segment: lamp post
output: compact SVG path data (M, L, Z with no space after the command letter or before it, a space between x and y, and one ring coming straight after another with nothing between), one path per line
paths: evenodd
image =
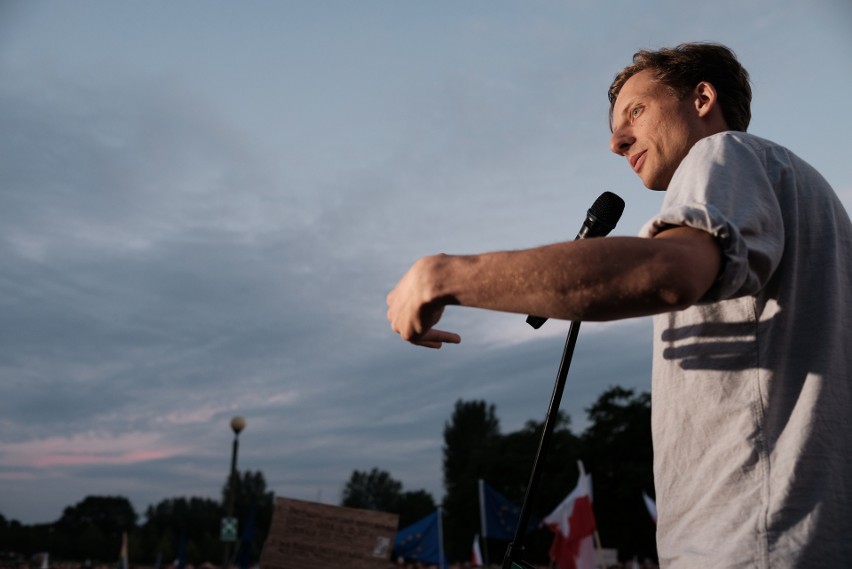
M234 519L234 506L236 489L237 475L238 438L239 434L246 427L246 422L244 418L240 416L236 416L231 419L230 425L234 435L232 447L231 464L227 488L226 511L227 519L232 523ZM231 559L232 544L236 539L236 525L234 525L234 536L226 536L223 523L223 532L222 538L224 542L224 552L223 569L228 569Z

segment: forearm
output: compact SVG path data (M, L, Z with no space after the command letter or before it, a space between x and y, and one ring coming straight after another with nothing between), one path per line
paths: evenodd
M571 320L610 320L651 314L679 309L694 303L710 287L719 265L690 267L704 263L692 240L683 240L674 235L672 239L650 239L623 237L602 238L556 244L527 250L499 252L468 256L439 255L421 260L428 275L428 294L434 302Z

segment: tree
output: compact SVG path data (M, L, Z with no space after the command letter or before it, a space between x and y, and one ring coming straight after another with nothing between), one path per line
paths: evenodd
M642 500L642 491L653 496L653 454L651 436L651 402L649 393L634 394L633 390L612 386L599 396L598 400L587 410L590 425L582 435L582 456L588 471L592 474L594 493L594 507L600 536L605 546L617 548L622 555L656 558L655 527Z
M110 496L89 496L74 506L66 507L61 518L55 523L55 530L68 538L65 551L55 551L57 555L73 559L89 558L100 561L110 561L117 557L122 533L131 530L136 526L137 514L127 498Z
M45 544L49 544L53 551L67 551L67 544L65 540L52 539L53 524L37 524L30 526L21 524L18 520L7 520L3 517L3 521L0 525L0 551L4 557L0 561L0 565L6 566L17 565L38 552L44 551Z
M247 527L253 525L249 558L252 562L258 560L271 523L274 507L274 493L268 490L264 475L261 471L246 471L236 477L234 508L234 513L239 521L240 537ZM228 496L230 476L225 481L222 493L224 504ZM240 542L240 547L244 546ZM241 550L240 555L244 554Z
M443 469L445 490L450 494L468 485L466 478L477 472L484 456L489 454L484 450L500 436L499 420L496 416L494 405L489 405L484 401L467 401L457 400L451 419L444 427Z
M399 512L399 527L404 528L434 512L438 508L432 495L423 489L416 491L407 491L402 494L400 502Z
M459 401L456 404L450 421L445 424L444 433L443 466L445 495L443 499L445 546L449 559L465 559L469 554L471 541L478 525L478 479L483 477L490 459L495 456L494 447L500 436L499 421L496 416L495 407L483 401Z
M479 464L474 468L489 485L520 507L525 499L544 426L544 422L528 421L520 430L503 435L496 435L477 459ZM570 431L570 418L560 412L557 417L548 447L537 488L531 497L530 510L532 518L543 518L564 498L577 476L576 461L580 451L579 438ZM526 560L544 564L548 561L547 552L552 536L547 532L528 529L524 544ZM467 503L460 507L476 515L468 527L456 530L464 534L481 533L478 496L467 493ZM508 542L490 539L484 543L489 561L496 562L503 558ZM455 555L465 555L471 545L461 542ZM476 483L468 481L469 486Z
M501 436L494 444L494 451L489 457L489 463L485 470L487 481L507 497L516 501L520 504L526 494L544 428L544 422L528 421L523 428L518 431ZM533 512L538 515L549 513L548 507L555 505L564 498L565 488L576 480L576 461L579 456L580 446L579 438L572 433L569 427L571 419L562 412L558 412L546 453L538 488L534 495Z
M394 513L399 512L402 495L402 483L392 478L388 472L374 468L369 472L354 471L344 488L342 506Z
M402 483L392 478L387 472L374 468L369 472L354 471L344 487L341 505L347 507L375 510L399 514L398 528L403 528L434 512L436 508L435 500L426 490L404 491Z
M184 539L186 562L196 565L206 561L219 560L224 552L220 538L221 520L226 515L223 505L229 490L229 475L223 487L221 501L196 497L188 498L180 497L163 500L155 506L149 506L146 512L147 520L141 531L140 550L147 551L152 558L143 560L152 564L158 555L163 559L173 559L177 557L180 544ZM243 548L242 533L249 524L249 518L253 516L253 529L248 552L249 561L253 564L258 558L269 529L274 505L274 495L267 488L264 475L259 471L246 471L235 475L234 513L239 521L240 532L239 546Z
M77 528L90 525L94 525L103 530L116 530L120 533L131 529L135 526L138 517L133 507L127 498L114 496L88 496L84 500L73 506L66 507L61 518L58 520L58 524L68 528Z
M178 555L178 550L181 539L186 539L186 562L195 564L219 558L222 552L222 547L219 541L219 525L224 513L220 502L207 498L193 497L189 498L178 497L163 500L155 506L149 506L146 512L147 520L141 531L141 552L146 552L149 558L140 560L147 563L154 563L158 555L163 559L175 559Z

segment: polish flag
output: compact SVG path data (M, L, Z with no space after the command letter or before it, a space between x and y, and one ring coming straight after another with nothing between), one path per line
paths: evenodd
M479 535L477 534L474 538L472 547L471 566L474 567L481 567L483 564L483 560L480 548L479 541Z
M592 508L591 475L585 473L582 462L578 461L580 474L577 486L542 522L555 534L549 553L552 560L562 569L595 569L594 535L596 524Z

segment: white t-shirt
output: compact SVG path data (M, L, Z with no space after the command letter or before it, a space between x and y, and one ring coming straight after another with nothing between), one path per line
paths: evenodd
M663 567L690 569L840 567L852 562L852 332L852 223L833 190L819 173L784 147L746 133L724 132L697 142L674 175L660 213L643 228L642 236L651 237L669 226L692 226L714 234L724 254L724 271L701 303L686 310L655 316L652 404L655 473L658 513L658 551Z

